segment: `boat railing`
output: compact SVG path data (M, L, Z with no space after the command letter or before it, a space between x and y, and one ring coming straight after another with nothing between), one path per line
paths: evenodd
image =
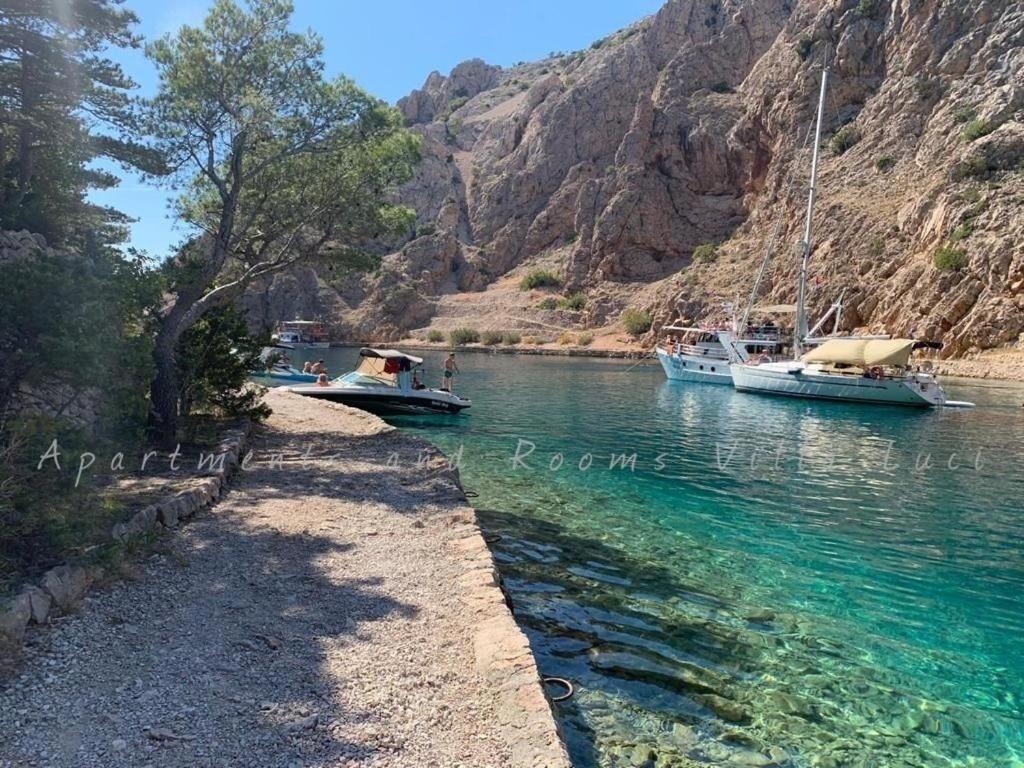
M713 359L727 359L727 354L724 348L705 347L677 342L669 345L670 350L676 354L687 355L697 357L705 357Z

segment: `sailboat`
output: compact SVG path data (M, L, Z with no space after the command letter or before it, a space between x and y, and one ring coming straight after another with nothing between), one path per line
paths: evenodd
M745 360L738 354L731 355L730 369L734 386L739 391L809 399L922 407L951 406L971 406L971 403L950 400L938 381L930 372L916 369L909 362L914 349L937 347L936 343L902 339L854 337L834 337L814 346L808 327L806 303L808 268L812 251L813 220L824 109L829 71L827 65L823 70L815 126L808 200L803 238L799 244L801 259L792 360L764 362Z

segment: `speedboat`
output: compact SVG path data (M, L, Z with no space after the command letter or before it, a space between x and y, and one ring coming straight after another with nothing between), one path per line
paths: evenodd
M319 377L315 374L305 373L292 366L284 350L293 349L290 345L280 343L273 346L263 348L260 355L260 359L264 364L264 368L250 372L249 377L254 382L270 387L275 387L311 383L315 383Z
M423 359L391 349L362 348L360 352L360 363L356 369L324 384L302 385L286 387L287 391L340 403L376 413L458 413L471 406L471 401L446 390L431 389L420 385L418 370L423 363Z

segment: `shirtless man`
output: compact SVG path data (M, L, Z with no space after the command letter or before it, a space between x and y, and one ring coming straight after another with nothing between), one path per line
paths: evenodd
M460 373L459 369L455 361L455 355L452 351L445 360L443 366L443 378L441 390L450 392L453 390L454 378L455 373Z

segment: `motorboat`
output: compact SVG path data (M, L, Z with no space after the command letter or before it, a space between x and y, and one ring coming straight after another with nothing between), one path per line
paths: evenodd
M813 244L812 234L822 127L829 70L827 66L823 69L815 124L809 188L803 237L798 246L801 261L797 289L796 321L793 342L793 358L788 360L744 360L739 352L731 356L730 369L734 386L739 391L808 399L923 407L973 405L965 402L950 400L932 372L911 366L910 357L915 349L941 347L936 342L870 337L842 337L834 335L826 340L815 339L807 321L807 279Z
M274 387L312 383L317 381L317 374L305 373L293 367L287 355L287 350L294 348L287 344L278 344L264 348L259 356L264 366L260 369L252 371L249 376L250 380L265 386Z
M447 390L427 388L420 383L420 369L423 359L392 349L362 348L359 353L361 361L356 369L328 382L285 387L289 391L306 396L337 402L376 413L458 413L470 407L471 401Z

